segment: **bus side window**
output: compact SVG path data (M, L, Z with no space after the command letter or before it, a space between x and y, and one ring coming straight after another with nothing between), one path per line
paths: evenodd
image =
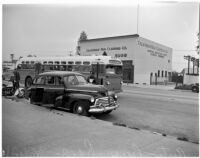
M72 65L68 65L68 69L66 70L71 71L72 71Z

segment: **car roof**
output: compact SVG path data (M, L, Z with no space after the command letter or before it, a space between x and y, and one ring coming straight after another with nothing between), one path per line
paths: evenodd
M77 72L67 71L49 71L51 72L46 72L39 74L39 76L48 75L56 76L60 76L73 75L81 75L81 74Z

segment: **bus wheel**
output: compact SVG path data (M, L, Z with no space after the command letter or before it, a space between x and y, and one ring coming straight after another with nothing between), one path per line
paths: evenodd
M32 81L31 77L28 77L25 81L25 87L27 88L31 87L32 83Z

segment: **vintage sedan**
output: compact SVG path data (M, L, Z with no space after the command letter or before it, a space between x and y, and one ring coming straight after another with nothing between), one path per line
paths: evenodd
M53 72L47 72L39 74L34 80L32 85L27 91L29 99L30 97L30 102L34 104L51 104L57 108L61 108L69 110L74 113L86 116L93 113L105 113L107 114L118 108L119 106L117 103L117 94L109 94L108 90L102 85L97 85L89 84L86 79L82 74L74 72L67 72L55 71Z

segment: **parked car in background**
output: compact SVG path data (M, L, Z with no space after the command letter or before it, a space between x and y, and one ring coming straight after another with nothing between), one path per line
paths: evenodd
M199 83L197 83L192 86L192 91L195 92L199 93Z
M27 91L28 95L26 95L30 98L30 102L34 104L51 104L55 107L69 110L74 113L87 116L92 113L105 113L107 114L118 108L117 99L117 95L113 93L109 94L107 89L101 85L97 85L89 84L86 79L82 74L76 72L68 71L54 71L50 72L40 73L34 80L31 86Z

